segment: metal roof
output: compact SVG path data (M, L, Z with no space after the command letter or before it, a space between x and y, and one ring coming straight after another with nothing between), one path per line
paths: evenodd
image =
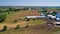
M60 18L60 13L57 13L56 16L58 18Z
M52 18L56 18L56 16L51 15L47 15L47 16Z
M46 18L46 16L27 16L27 18Z

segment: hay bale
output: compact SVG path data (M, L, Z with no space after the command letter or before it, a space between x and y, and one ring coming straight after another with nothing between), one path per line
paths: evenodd
M24 27L27 28L29 26L27 25Z
M19 29L19 25L16 25L16 28L13 29Z
M0 30L0 32L2 32L7 30L7 26L4 26L3 29Z

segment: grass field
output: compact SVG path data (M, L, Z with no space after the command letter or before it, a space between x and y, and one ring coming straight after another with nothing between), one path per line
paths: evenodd
M33 20L29 22L33 25L38 25L46 23L47 20L43 19L37 19L35 20L33 22Z

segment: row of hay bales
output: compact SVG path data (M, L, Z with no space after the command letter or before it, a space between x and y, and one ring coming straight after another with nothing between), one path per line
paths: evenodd
M25 26L24 27L28 26L25 24L25 25L19 23L15 24L0 24L0 31L5 31L11 29L20 29L18 28ZM20 25L24 25L23 26L22 26Z
M17 29L17 25L13 24L0 24L0 31L3 31L15 28L16 29ZM18 27L19 27L19 26L18 25Z

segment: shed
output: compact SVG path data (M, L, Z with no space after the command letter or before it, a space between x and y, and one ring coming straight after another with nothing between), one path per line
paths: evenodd
M51 18L56 18L56 16L51 16Z
M60 22L55 22L54 26L56 27L60 27Z
M51 17L53 15L48 15L46 16Z
M47 15L48 17L49 19L49 17L52 18L56 18L56 16L51 15Z

